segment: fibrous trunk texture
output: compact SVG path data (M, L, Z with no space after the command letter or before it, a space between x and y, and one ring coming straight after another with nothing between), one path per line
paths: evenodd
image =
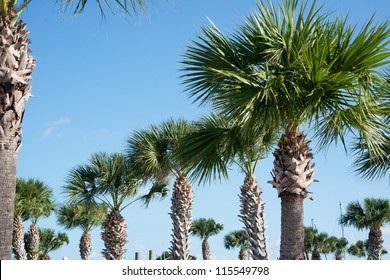
M40 258L40 260L51 260L51 259L48 253L44 253Z
M261 199L261 191L259 187L253 174L248 173L241 188L240 195L241 208L239 217L240 217L245 226L248 238L248 245L251 257L255 260L264 260L268 259L267 244L266 244L264 215L264 204Z
M13 228L13 237L12 244L13 248L14 256L16 260L27 260L27 254L25 249L24 234L24 226L23 221L19 215L15 215L14 219Z
M103 225L103 231L101 235L105 247L102 252L103 256L106 260L122 260L126 252L125 247L126 242L127 244L127 240L126 225L125 220L119 211L120 210L113 209L108 215Z
M89 256L91 255L92 247L92 239L91 234L89 229L88 229L83 232L83 233L80 240L79 249L80 255L82 260L88 260Z
M202 252L203 260L210 260L210 246L207 238L205 238L202 243Z
M170 214L172 221L173 225L171 247L170 249L171 253L171 260L187 260L189 256L189 233L192 221L192 213L193 193L192 188L188 181L187 177L180 177L175 180L174 187L172 198L171 212Z
M311 183L315 181L313 177L314 171L314 164L310 163L313 159L313 155L309 145L310 141L306 140L306 135L297 129L290 129L283 135L279 141L277 150L273 153L274 157L273 181L268 181L277 189L278 194L281 199L281 205L282 209L281 214L281 236L280 259L285 260L300 260L304 259L304 245L303 200L306 198L311 198L308 188Z
M28 232L27 239L26 249L27 251L27 259L30 260L37 260L39 255L39 249L40 239L38 227L37 228L36 224L31 224L31 225Z
M368 259L373 260L381 260L382 256L383 244L382 233L380 229L370 229L369 234L369 238Z
M12 245L12 237L14 213L14 202L16 183L16 164L17 152L21 144L21 127L25 106L30 96L30 86L31 74L35 66L35 61L34 57L30 56L28 46L30 42L27 36L29 33L26 29L26 24L20 20L15 21L16 16L15 11L9 9L7 17L0 17L0 202L0 259L11 259Z
M246 260L247 255L246 248L241 248L239 252L239 256L238 256L240 260Z

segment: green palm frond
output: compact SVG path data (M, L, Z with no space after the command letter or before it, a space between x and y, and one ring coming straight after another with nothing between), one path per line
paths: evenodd
M166 198L168 196L169 186L169 182L154 182L152 186L145 195L141 196L140 199L144 204L147 208L149 206L151 202L159 197L162 199Z
M193 220L193 221L191 225L190 232L191 234L200 238L203 239L209 238L211 236L217 235L219 232L223 230L223 225L218 223L213 219L200 218Z
M248 245L247 234L245 230L236 230L238 231L233 231L224 236L224 245L226 249L241 248L247 249Z
M55 231L51 229L39 229L40 242L39 249L41 255L44 255L49 253L50 252L55 251L62 247L65 244L69 244L69 239L67 234L65 233L60 233L62 232L55 233Z

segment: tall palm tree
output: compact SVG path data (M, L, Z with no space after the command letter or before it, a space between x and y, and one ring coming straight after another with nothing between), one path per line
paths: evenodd
M212 23L202 28L202 32L192 46L188 47L183 60L184 82L191 97L202 104L210 102L213 109L229 118L250 125L249 130L254 124L278 131L282 134L274 154L273 180L269 182L277 189L282 209L280 259L304 259L304 245L303 200L311 197L308 187L315 181L314 172L313 155L306 135L300 128L306 124L314 133L320 148L327 148L331 143L340 141L346 146L346 134L356 134L362 137L370 149L378 150L378 138L384 126L383 121L379 116L380 110L376 102L374 86L380 82L379 67L387 63L390 52L387 47L390 33L389 22L374 24L373 17L361 28L350 25L347 20L339 17L331 18L329 14L316 7L315 1L310 5L308 1L285 0L279 5L275 5L270 1L258 1L257 10L240 25L232 35L225 35Z
M66 233L63 233L59 232L56 234L54 230L50 229L39 229L40 240L39 251L39 255L38 259L43 260L49 260L51 259L49 255L50 252L55 251L62 247L65 243L69 245L69 239Z
M194 166L193 171L194 177L199 179L199 181L209 181L216 178L227 177L227 171L228 167L234 164L239 166L239 167L245 175L244 182L240 189L240 204L241 208L239 216L243 222L248 236L248 241L250 253L253 259L268 259L268 254L265 234L264 205L261 198L261 189L257 183L255 173L258 161L266 157L275 141L275 134L270 133L258 127L254 127L250 130L245 130L241 125L227 120L225 117L212 114L208 117L204 117L197 123L196 130L183 139L182 149L178 152L184 161L188 161Z
M103 230L101 235L104 242L105 247L102 252L104 258L108 260L117 260L123 259L126 250L124 248L127 241L126 225L124 217L121 214L122 210L127 207L130 203L125 204L126 200L136 195L142 183L131 171L124 155L117 153L110 154L102 153L97 153L92 155L87 165L81 165L76 168L72 169L69 173L64 190L70 202L75 203L103 203L108 207L109 212L103 224Z
M198 237L202 239L202 252L203 260L210 260L210 246L208 241L209 237L216 235L221 231L223 230L223 225L218 223L216 223L214 219L199 218L199 219L194 220L191 225L190 232L193 235Z
M13 0L0 0L0 32L2 40L0 40L0 202L0 260L11 259L12 245L12 234L14 214L14 204L16 185L16 164L18 151L21 145L21 128L26 104L31 96L31 85L32 73L35 67L35 57L30 55L31 51L29 46L30 41L27 37L29 33L27 26L19 17L21 13L31 2L31 0L25 0L21 1ZM144 8L147 0L119 0L105 1L96 0L95 2L103 13L102 2L111 10L112 3L116 3L119 8L129 14L135 13ZM75 3L73 12L82 13L88 0L56 0L67 7Z
M358 201L352 202L347 205L346 213L340 217L340 223L343 225L354 226L359 230L368 229L369 233L368 240L369 240L368 253L368 259L373 260L380 260L382 256L382 246L383 242L381 229L386 223L390 222L390 200L383 199L365 198L362 206Z
M26 180L20 178L17 183L23 198L23 212L21 212L21 217L24 221L29 220L31 224L27 233L26 245L27 259L31 260L35 260L38 258L40 239L39 232L37 224L40 219L45 217L49 217L51 213L55 211L55 206L52 189L40 180L31 178Z
M144 129L136 132L128 139L126 151L128 159L132 164L132 169L136 170L137 174L141 174L145 180L160 181L169 182L170 178L175 177L175 181L173 185L173 192L171 200L171 211L170 215L173 223L172 238L170 251L172 260L185 260L189 258L189 234L192 218L192 210L193 194L192 187L189 181L188 175L191 168L184 164L176 154L180 147L181 139L191 132L193 128L190 123L182 119L177 120L171 119L161 123L159 126L151 125L148 129Z
M239 248L239 253L238 258L241 260L246 260L247 256L248 242L247 234L245 230L237 230L231 232L224 236L224 244L225 248L229 250L235 248Z
M63 225L66 229L81 228L83 231L83 233L80 240L79 247L80 256L82 260L88 260L89 257L92 251L92 243L91 230L97 226L101 226L103 222L107 216L107 206L104 204L99 204L88 202L82 203L70 203L60 206L57 215L59 224Z

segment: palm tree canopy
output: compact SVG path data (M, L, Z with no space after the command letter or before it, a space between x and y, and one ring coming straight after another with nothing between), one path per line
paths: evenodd
M360 230L367 229L373 229L378 230L385 224L390 221L390 201L386 199L365 198L362 206L358 201L349 203L345 214L341 216L340 220L340 224L353 226Z
M213 219L200 218L195 220L194 220L191 225L190 231L192 235L200 237L202 239L206 239L210 237L211 236L217 235L219 232L223 230L223 225L218 223Z
M188 94L202 104L210 101L214 109L229 117L243 121L253 119L261 125L276 129L289 129L296 128L306 122L312 125L321 148L334 141L341 140L344 145L346 133L359 131L369 147L376 148L376 143L370 136L378 134L382 127L374 124L380 121L377 116L379 109L372 97L375 93L372 87L381 80L377 70L389 61L390 52L387 47L390 40L389 21L374 25L374 17L360 28L347 24L347 20L342 18L331 19L330 14L317 7L315 1L310 5L306 0L299 5L299 0L285 0L279 5L273 5L271 1L258 1L257 11L236 28L237 32L226 36L212 23L202 28L202 32L192 46L188 47L183 60L184 81Z
M203 117L200 121L196 122L194 131L182 139L183 144L177 155L182 158L184 162L188 161L189 165L193 166L192 177L201 181L209 181L222 178L227 176L228 167L234 163L238 164L245 173L253 174L256 167L257 162L267 156L276 140L276 133L265 131L259 126L253 126L248 130L240 124L227 120L224 116L212 114L207 117Z
M31 178L26 180L18 177L16 188L16 213L20 215L23 220L31 220L35 225L40 218L50 216L51 212L55 210L55 206L52 189L46 185L42 180L36 179Z
M69 245L69 239L67 234L59 232L56 234L54 230L50 229L39 229L40 243L40 247L39 249L41 254L47 254L52 251L55 251L62 247L65 243Z
M57 215L59 224L63 225L67 229L72 229L78 227L82 228L84 230L91 230L95 227L100 226L106 218L108 210L107 206L103 204L89 203L69 203L60 206Z
M226 249L238 248L242 248L246 249L248 246L248 241L247 234L245 230L236 230L238 231L233 231L224 236L224 245Z
M112 209L122 210L124 201L129 198L134 197L138 191L143 182L132 172L124 155L117 153L110 154L104 153L96 153L91 156L88 165L81 165L76 168L71 170L66 180L66 184L64 188L65 193L70 202L98 202L102 202Z

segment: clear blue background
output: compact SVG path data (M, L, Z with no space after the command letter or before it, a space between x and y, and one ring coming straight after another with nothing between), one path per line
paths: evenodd
M61 193L65 178L71 168L87 162L91 154L97 152L124 152L126 140L132 132L171 117L184 117L191 120L209 112L207 108L200 108L187 98L180 80L180 59L186 48L200 31L200 27L210 19L225 33L230 32L256 8L256 0L189 0L151 1L147 14L125 19L115 9L115 17L106 9L106 21L102 21L94 1L90 0L83 15L74 16L68 11L62 13L54 0L41 0L32 2L22 16L31 32L33 54L37 57L37 66L33 76L33 96L27 105L23 127L23 146L19 153L17 173L19 177L32 177L41 179L53 188L57 203L64 201ZM366 182L352 174L352 157L346 154L341 146L331 146L327 153L317 151L313 142L316 166L316 178L321 181L312 185L314 201L305 201L305 225L310 226L313 222L319 230L341 238L342 233L338 221L341 203L343 209L349 202L367 197L380 197L389 198L389 181ZM195 195L193 213L193 218L210 217L224 225L224 230L218 236L210 238L212 259L237 259L238 251L227 251L223 245L223 236L233 230L242 229L242 223L238 220L239 204L238 192L245 175L232 168L230 180L210 185L194 185ZM171 223L169 215L170 198L163 201L155 201L147 210L139 204L132 204L124 211L128 232L128 238L126 259L133 259L135 252L140 252L143 259L147 258L150 249L159 254L170 247ZM279 256L280 222L280 201L275 190L267 181L271 179L272 160L272 155L258 165L256 175L263 192L270 255L273 260ZM349 15L349 22L362 25L374 12L378 21L389 19L390 2L386 0L331 0L318 2L326 4L324 10L334 11L334 15ZM80 259L78 246L82 231L77 229L67 232L70 238L70 244L51 254L52 259ZM345 227L345 236L351 243L368 238L368 232ZM93 250L92 259L99 259L103 244L100 238L100 227L93 231ZM50 218L40 220L37 226L64 231L53 214ZM201 240L191 237L191 254L201 259ZM384 247L390 252L390 225L384 228ZM390 254L383 257L390 260Z

